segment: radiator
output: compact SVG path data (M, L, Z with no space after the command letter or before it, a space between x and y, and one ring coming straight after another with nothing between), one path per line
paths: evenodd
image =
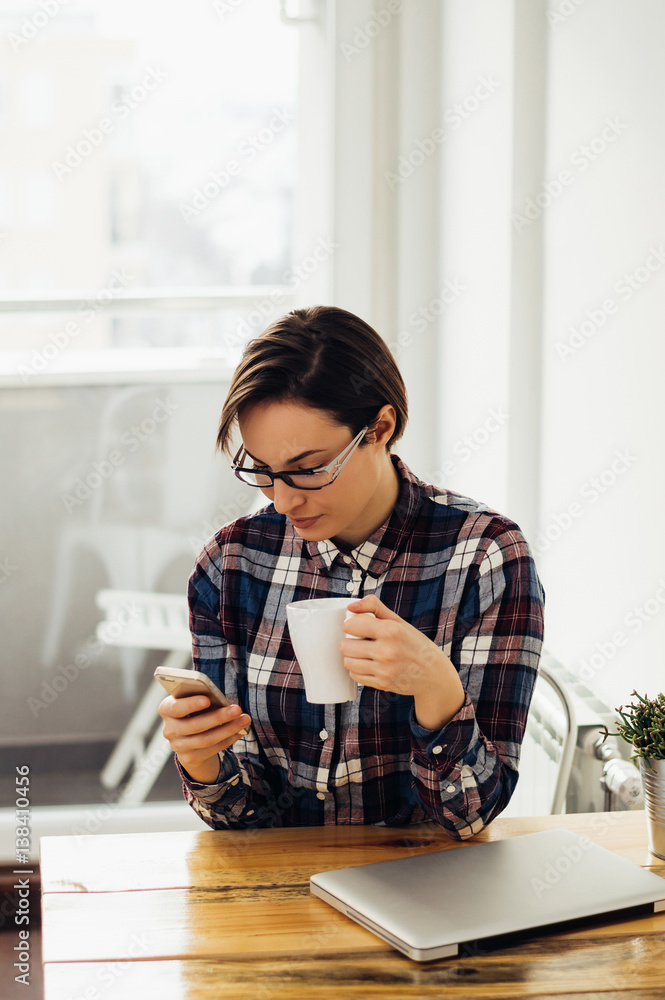
M544 652L543 657L550 671L567 690L572 701L578 727L576 748L563 811L569 813L621 810L643 807L640 773L637 767L626 758L631 749L623 740L608 738L601 747L599 731L606 725L612 731L618 717L616 712L608 706L579 678L550 654ZM548 813L558 772L560 747L553 735L561 728L556 717L561 708L552 702L550 710L552 714L551 721L541 709L537 714L530 712L522 748L518 784L503 816L540 815Z

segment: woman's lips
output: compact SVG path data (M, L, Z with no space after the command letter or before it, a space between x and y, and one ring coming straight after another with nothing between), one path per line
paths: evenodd
M307 529L317 521L321 515L318 515L313 517L304 519L296 519L291 517L290 519L294 527L301 529Z

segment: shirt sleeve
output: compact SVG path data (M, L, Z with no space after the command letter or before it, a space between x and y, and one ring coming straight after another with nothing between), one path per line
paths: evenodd
M183 796L204 822L214 829L279 826L286 806L278 803L271 782L270 766L260 749L251 725L248 735L240 738L228 749L221 753L219 772L215 784L203 784L192 780L175 755L175 762L183 781ZM244 707L245 687L238 683L238 673L231 657L220 619L220 569L204 549L190 578L188 591L194 667L208 675L232 701Z
M421 728L411 711L412 769L418 796L426 814L457 840L473 836L502 811L509 802L517 782L520 751L543 643L544 594L526 541L512 521L485 544L482 558L469 572L456 622L450 657L459 674L466 694L463 706L439 732Z

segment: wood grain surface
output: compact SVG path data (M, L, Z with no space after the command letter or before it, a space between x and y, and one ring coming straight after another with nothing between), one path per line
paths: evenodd
M43 892L96 892L170 888L207 888L273 881L276 870L294 880L307 880L313 872L450 848L460 849L469 844L563 827L581 835L641 866L663 863L647 851L646 823L644 810L562 816L498 818L476 836L460 844L432 823L400 829L371 826L321 827L236 831L175 832L114 835L89 835L41 838L41 875Z
M566 936L526 941L494 951L426 963L415 963L394 951L372 955L337 956L334 960L298 956L259 961L215 960L55 964L45 966L45 1000L71 1000L88 995L94 1000L151 1000L152 996L163 1000L216 1000L222 998L261 1000L409 1000L413 998L455 998L467 1000L499 1000L516 997L527 998L564 997L573 1000L662 1000L665 971L665 941L661 933L645 939L631 935L619 940L590 935L582 940L569 940Z
M498 819L472 840L459 844L433 825L405 828L350 827L42 838L43 936L46 1000L130 1000L155 996L165 1000L199 997L304 998L464 997L481 998L560 996L609 1000L662 1000L665 995L665 913L625 919L607 917L468 945L458 958L416 964L309 892L312 872L446 848L464 850L466 845L563 826L665 877L665 864L647 852L644 812L621 812L551 817Z

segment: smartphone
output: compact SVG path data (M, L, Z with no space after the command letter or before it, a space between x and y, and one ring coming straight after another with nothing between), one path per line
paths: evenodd
M209 698L211 703L210 708L228 707L232 704L226 696L208 676L201 672L193 669L170 668L163 666L158 666L154 672L155 679L164 687L167 692L175 698L203 695ZM240 735L246 736L248 731L244 728L238 731ZM196 712L191 715L200 714Z

